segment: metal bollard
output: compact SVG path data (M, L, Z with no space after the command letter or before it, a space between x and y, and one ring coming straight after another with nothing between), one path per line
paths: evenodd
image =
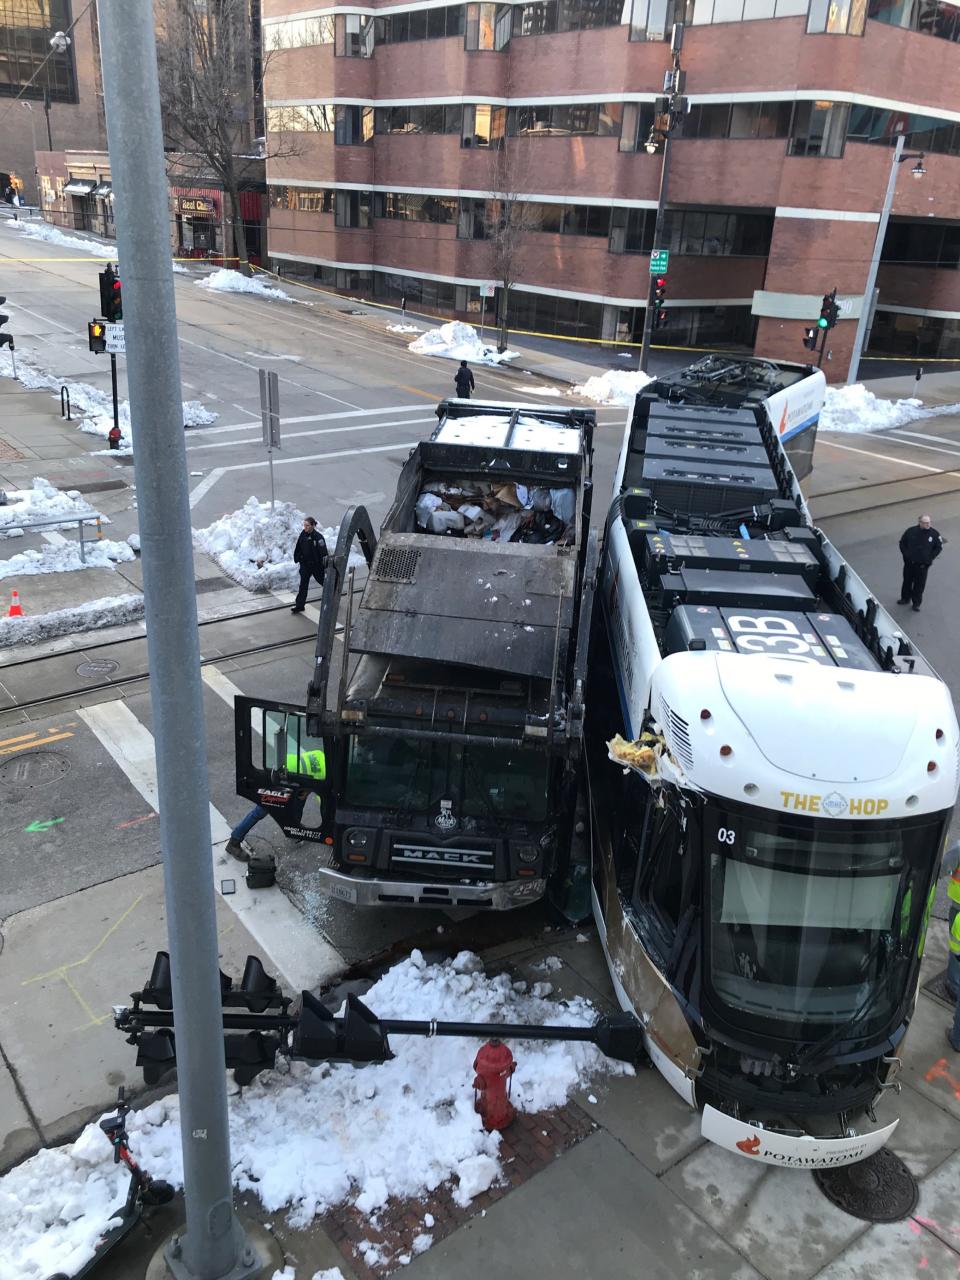
M67 385L62 385L60 390L61 410L61 417L65 417L67 421L71 421L71 409L69 389Z

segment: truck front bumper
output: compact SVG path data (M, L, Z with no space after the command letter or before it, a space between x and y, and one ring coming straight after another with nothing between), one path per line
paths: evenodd
M332 898L359 906L461 907L473 909L508 910L529 905L543 896L546 884L543 878L502 882L444 883L370 878L360 878L329 867L319 867L316 871L321 892Z

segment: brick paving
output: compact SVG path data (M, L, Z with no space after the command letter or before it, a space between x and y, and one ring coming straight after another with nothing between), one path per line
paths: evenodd
M442 1186L424 1199L391 1200L370 1218L352 1205L339 1205L321 1219L323 1227L360 1280L374 1280L402 1266L413 1257L413 1241L419 1234L430 1234L435 1244L517 1188L597 1129L597 1125L579 1106L571 1105L534 1114L519 1113L501 1137L500 1158L504 1173L502 1180L471 1200L466 1209L454 1202L451 1183ZM376 1247L383 1260L367 1264L359 1245L365 1240ZM433 1216L433 1226L424 1225L427 1213Z
M0 460L5 461L15 461L22 460L24 455L10 443L0 437Z

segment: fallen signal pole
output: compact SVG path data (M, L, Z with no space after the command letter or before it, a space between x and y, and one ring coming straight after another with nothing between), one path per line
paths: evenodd
M249 1084L260 1072L273 1068L277 1055L293 1059L363 1064L384 1062L394 1058L388 1035L442 1036L506 1040L574 1041L592 1043L607 1057L633 1063L645 1056L641 1023L631 1014L605 1016L589 1027L380 1018L351 992L343 1014L335 1015L310 991L302 991L298 1010L292 1012L293 998L284 995L256 956L250 955L238 987L221 971L221 991L226 1064L239 1085ZM138 1049L136 1065L142 1069L145 1083L151 1087L176 1068L176 1050L169 954L158 951L149 982L140 992L131 993L132 1006L114 1006L114 1023Z

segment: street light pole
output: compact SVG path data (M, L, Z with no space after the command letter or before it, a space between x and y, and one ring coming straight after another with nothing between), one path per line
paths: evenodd
M172 1240L164 1255L167 1267L176 1280L243 1280L258 1273L263 1264L245 1239L233 1205L206 748L174 292L167 223L168 193L163 152L153 5L122 0L100 0L99 11L103 82L120 262L123 270L128 379L141 530L144 596L159 796L160 827L174 1009L187 1233Z
M924 153L904 153L905 136L901 133L897 138L891 165L886 191L878 225L854 342L848 374L848 383L856 382L867 334L880 258L888 224L900 165L905 159L913 159L917 161L912 170L915 177L921 178L925 171L922 164Z
M680 66L680 53L682 48L684 23L674 23L671 40L672 68L665 73L664 96L655 101L657 115L644 149L650 154L654 154L662 144L662 161L652 249L656 251L661 248L660 242L662 234L669 187L670 145L671 133L688 107L687 99L682 96L685 75ZM655 275L650 272L646 304L644 311L639 368L645 372L648 363L654 315Z

